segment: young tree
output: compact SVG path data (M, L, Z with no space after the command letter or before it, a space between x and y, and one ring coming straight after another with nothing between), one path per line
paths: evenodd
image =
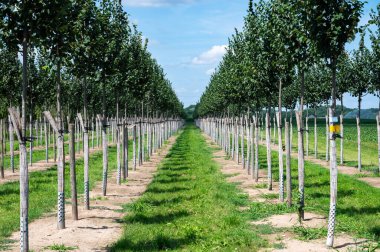
M38 43L41 37L40 30L41 21L46 19L41 18L40 12L44 4L40 1L5 0L0 3L0 28L1 38L12 52L18 52L18 47L22 48L22 81L21 104L21 116L16 115L14 109L11 115L13 124L18 135L20 154L20 227L20 251L28 251L29 247L28 228L28 210L29 184L27 158L26 141L26 108L27 96L28 74L27 68L28 62L28 51L31 45ZM20 117L21 123L16 125L17 117Z
M331 128L334 129L337 92L336 78L337 62L338 58L344 51L344 47L347 41L351 39L355 34L357 25L362 12L363 3L358 0L333 0L320 2L312 0L307 0L302 2L301 8L297 9L303 18L302 20L304 25L309 32L309 37L311 41L320 55L327 60L332 71L332 82L331 91L332 103L329 114ZM330 171L331 175L330 182L331 186L330 195L330 203L329 224L326 245L330 247L333 246L334 237L337 191L337 173L336 150L336 139L337 135L333 130L330 134L331 149L330 150L331 157L330 164Z
M349 91L349 87L353 84L350 78L349 79L350 71L350 64L351 62L348 53L344 52L338 59L337 68L337 95L339 98L341 102L341 106L340 111L341 109L340 120L340 129L341 137L342 137L340 141L341 145L340 146L340 164L344 164L344 126L343 122L344 118L344 94Z
M380 109L380 4L378 4L376 10L372 10L371 15L371 19L368 24L372 24L376 27L374 31L370 30L371 34L370 35L372 51L373 53L371 65L372 65L372 71L371 92L378 96L379 100L379 111Z
M74 25L78 15L79 9L71 0L52 0L45 5L42 12L50 22L45 22L42 27L44 32L42 45L49 54L55 66L56 88L57 136L57 142L58 158L57 162L58 176L58 229L65 229L65 196L64 189L65 181L64 177L65 171L64 142L64 132L62 106L62 86L61 82L62 64L71 52L71 45L75 40L74 31L72 28Z
M351 95L358 98L358 111L356 120L357 122L357 130L358 162L358 169L360 172L362 167L361 160L361 132L360 127L361 107L362 99L363 95L367 93L371 85L371 54L368 48L365 47L364 43L364 39L365 33L362 33L359 48L358 50L354 50L353 54L351 67L349 73L351 83L350 90Z
M375 25L375 31L371 32L370 39L371 37L372 53L372 70L371 93L375 94L379 99L379 115L377 116L378 140L378 145L379 161L378 163L380 172L380 4L377 5L377 11L373 10L371 13L371 19L369 23Z
M71 66L71 70L74 76L81 80L83 101L83 116L81 120L84 138L83 142L84 146L84 199L85 207L88 211L90 209L89 186L89 131L90 126L89 122L88 103L88 79L96 77L98 62L100 59L100 46L97 39L100 31L98 16L99 11L95 4L92 0L77 1L81 6L81 10L74 25L75 33L75 41L72 55L71 55L73 63Z

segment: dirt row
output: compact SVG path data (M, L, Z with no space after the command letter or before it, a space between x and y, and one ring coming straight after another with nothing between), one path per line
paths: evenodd
M237 184L240 189L248 195L249 199L253 202L263 202L273 204L277 204L281 203L278 198L264 197L267 195L274 194L278 194L278 182L273 182L273 191L266 189L267 179L267 173L262 168L259 172L259 179L257 183L241 165L227 158L226 153L222 150L218 150L213 153L213 158L221 167L221 172L228 176L226 181ZM325 245L325 239L320 239L309 241L303 241L296 239L295 233L289 232L276 233L272 234L264 235L264 238L268 240L270 244L276 244L281 243L283 248L279 249L271 248L262 251L285 251L300 252L313 251L317 252L330 251L355 251L355 248L366 241L356 239L347 235L339 234L335 237L334 249L328 249ZM298 221L298 215L295 213L288 213L290 214L276 215L257 221L251 222L252 226L268 225L275 228L281 228L290 229L300 225ZM306 212L304 221L302 222L302 226L308 228L327 228L327 221L326 217L315 213ZM206 135L204 135L209 145L213 148L220 148Z
M108 184L106 197L102 197L101 182L97 183L94 189L90 192L91 206L91 210L84 210L83 205L83 201L79 199L79 220L73 222L71 212L71 205L66 203L66 228L62 230L57 230L57 221L55 213L50 213L37 220L29 224L30 240L30 249L34 251L51 251L53 245L63 245L67 248L71 248L71 251L108 251L109 247L122 236L123 228L122 219L124 215L122 211L122 205L132 202L139 198L145 191L152 180L160 162L161 162L177 139L175 135L169 139L167 144L150 158L150 162L145 162L143 166L138 166L136 171L129 171L128 181L118 185L116 184L116 171L110 177ZM20 233L16 232L11 235L11 240L18 241ZM18 242L15 242L10 251L19 251Z

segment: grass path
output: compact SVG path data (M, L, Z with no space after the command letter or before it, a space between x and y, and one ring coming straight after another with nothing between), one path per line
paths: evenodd
M124 207L127 214L124 220L125 228L123 236L113 247L112 251L146 251L169 250L194 251L211 251L215 250L232 251L254 251L267 243L250 228L248 221L249 214L238 210L240 207L249 205L247 196L241 193L234 184L227 183L217 164L212 159L212 150L206 143L199 130L192 126L187 126L163 162L157 174L144 195L137 201Z

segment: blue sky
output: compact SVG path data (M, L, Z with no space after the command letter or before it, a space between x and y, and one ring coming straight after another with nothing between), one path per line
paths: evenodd
M235 28L241 30L248 5L248 0L123 0L123 6L130 16L130 20L138 25L139 29L149 40L149 49L153 56L162 65L178 96L185 106L196 104L209 82L210 76L225 52L225 47L228 43L228 39L233 32ZM376 7L380 0L367 0L362 18L362 25L369 20L370 9ZM378 107L378 99L368 94L363 101L363 108ZM345 100L346 106L353 108L357 106L357 99L346 95ZM355 48L358 43L357 39L346 47L349 51Z

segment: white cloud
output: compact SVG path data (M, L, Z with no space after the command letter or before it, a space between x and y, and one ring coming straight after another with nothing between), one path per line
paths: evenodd
M212 75L215 71L215 68L212 68L206 71L207 76L208 75Z
M197 57L193 58L192 63L196 65L203 65L212 64L217 62L220 61L220 60L226 52L227 48L227 45L218 45L214 46L209 50L203 53Z
M196 0L123 0L123 3L127 5L127 6L140 7L158 7L175 5L184 4L189 4L194 2Z

